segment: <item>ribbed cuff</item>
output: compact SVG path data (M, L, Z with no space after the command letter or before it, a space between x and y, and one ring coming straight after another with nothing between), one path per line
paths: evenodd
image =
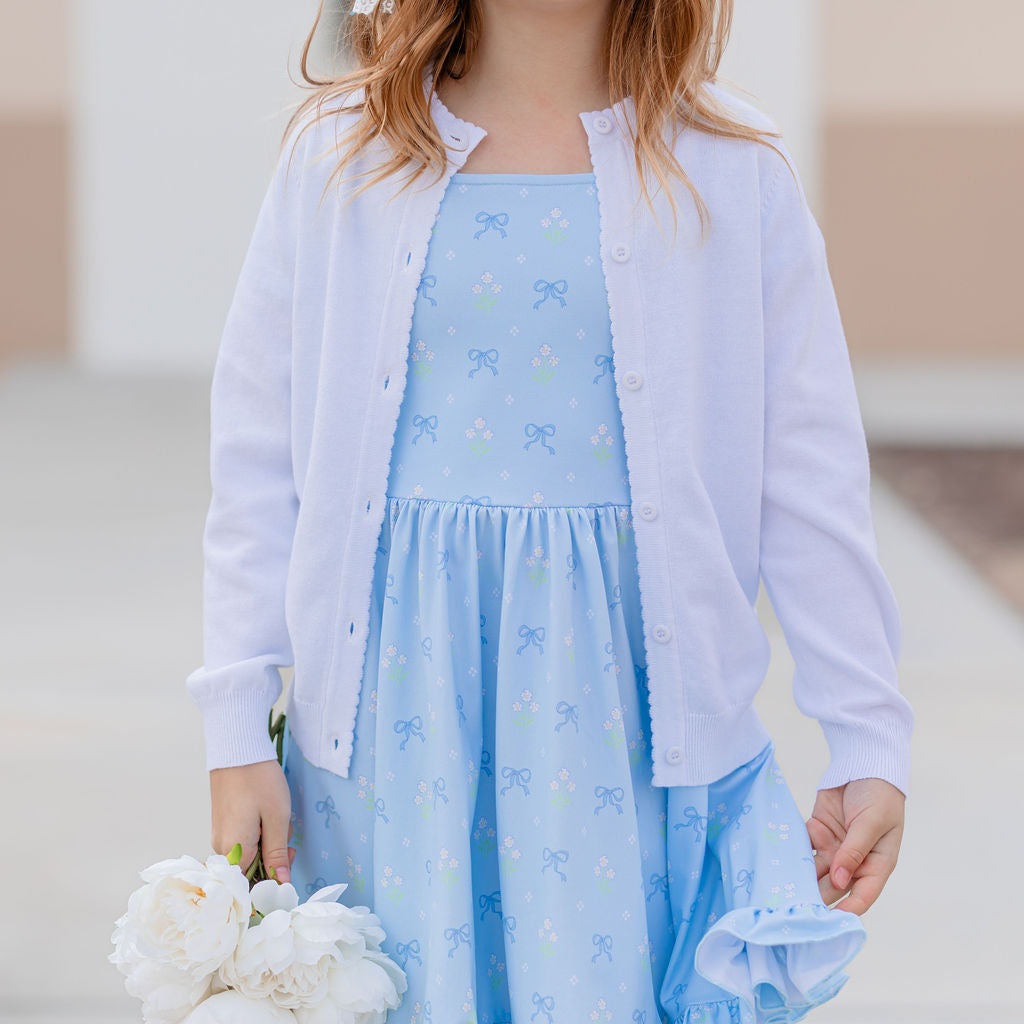
M887 781L909 797L910 751L911 725L899 720L880 719L858 727L824 721L820 722L831 753L831 763L819 781L817 789L825 789L840 786L852 780L873 777Z
M202 713L205 741L207 770L236 766L277 759L276 748L270 737L268 726L270 712L282 689L280 673L269 655L211 670L202 667L188 676L186 683L190 695Z
M256 691L233 693L229 702L204 708L203 721L206 750L206 766L208 771L216 768L239 766L266 760L277 760L276 748L269 734L268 721L273 702L266 693Z

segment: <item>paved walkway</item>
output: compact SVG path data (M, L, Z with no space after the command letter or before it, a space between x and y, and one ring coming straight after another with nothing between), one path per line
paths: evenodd
M3 817L7 839L0 850L0 870L6 884L0 943L0 1019L17 1024L119 1024L142 1019L107 960L110 933L142 866L166 857L209 852L208 793L199 716L186 694L183 679L200 661L201 532L207 497L208 380L88 377L68 368L22 365L0 378L0 450L8 487L0 511L4 672ZM864 920L870 934L842 994L810 1017L821 1024L1011 1023L1024 1019L1016 955L1021 904L1013 868L1024 837L1014 748L1024 707L1024 622L932 531L876 480L872 496L882 561L900 598L904 629L901 682L917 713L907 827L898 869ZM941 373L858 371L858 388L871 437L1003 436L1024 442L1024 364L1020 369ZM828 754L817 723L796 712L789 691L792 663L763 591L759 605L776 654L757 705L776 740L783 770L806 816Z

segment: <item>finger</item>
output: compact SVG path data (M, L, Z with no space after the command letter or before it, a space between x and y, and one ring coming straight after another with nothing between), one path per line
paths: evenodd
M262 837L262 850L264 864L269 874L280 883L290 882L290 867L291 863L288 852L287 819L278 811L271 809L261 821Z
M816 874L819 880L828 873L834 853L840 845L840 839L818 818L812 817L805 822L811 847L813 852Z
M874 849L885 829L876 816L866 813L854 818L850 823L845 837L833 856L830 870L831 880L838 890L845 891L850 888L852 878L870 852Z
M831 881L830 877L827 873L823 878L819 880L819 889L822 901L826 906L830 906L846 894L850 890L838 890Z
M832 909L845 910L859 915L864 913L876 900L885 884L885 876L876 874L865 874L854 878L850 893Z

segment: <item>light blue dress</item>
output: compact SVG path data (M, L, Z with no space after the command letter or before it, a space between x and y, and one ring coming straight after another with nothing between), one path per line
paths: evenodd
M807 828L768 744L754 759L709 786L660 788L651 784L649 709L633 525L600 249L594 174L479 174L456 172L440 204L414 309L406 389L397 424L372 594L371 626L349 778L312 767L286 731L285 769L293 800L294 881L303 895L334 881L350 883L341 901L374 909L388 935L384 948L405 968L410 986L391 1024L622 1024L791 1022L836 994L849 978L841 969L860 950L866 935L859 916L822 904Z

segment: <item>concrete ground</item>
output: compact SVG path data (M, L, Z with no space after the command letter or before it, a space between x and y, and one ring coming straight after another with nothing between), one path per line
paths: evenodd
M208 380L92 377L64 366L13 366L0 381L0 446L6 498L0 505L4 739L0 875L5 881L0 930L0 1020L14 1024L128 1023L142 1019L107 957L111 930L143 866L168 856L209 853L209 810L200 721L182 681L201 660L201 534L207 497ZM1018 1023L1024 1019L1019 966L1021 902L1014 866L1024 835L1017 784L1023 781L1015 742L1024 707L1024 622L932 529L875 479L873 501L881 559L900 600L904 631L900 684L917 711L910 796L899 867L864 920L869 937L840 996L809 1016L820 1024ZM1007 367L955 367L925 374L917 366L858 369L858 389L871 439L1024 438L1024 364ZM760 609L774 647L772 668L757 701L790 786L806 818L828 753L819 726L796 711L789 690L793 662L762 590Z

